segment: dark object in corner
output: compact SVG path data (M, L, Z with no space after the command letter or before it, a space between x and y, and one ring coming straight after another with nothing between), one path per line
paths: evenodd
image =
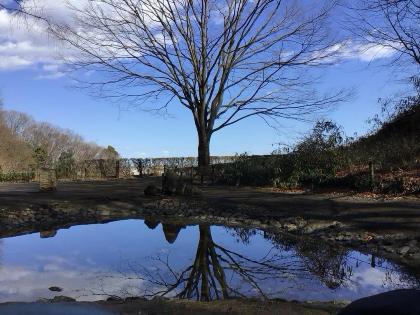
M151 185L147 186L144 190L145 197L146 196L158 196L160 194L160 190L155 186L154 185Z
M340 312L339 315L420 315L420 290L410 289L400 289L379 294L357 300L351 303Z

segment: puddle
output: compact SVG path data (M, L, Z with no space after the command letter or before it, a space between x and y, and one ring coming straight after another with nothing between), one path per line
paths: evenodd
M81 225L57 231L43 231L39 233L0 239L0 302L11 301L31 301L63 295L86 301L105 299L111 296L125 297L132 296L144 296L148 298L160 296L207 300L233 297L280 298L284 299L329 301L334 300L353 300L366 296L398 288L410 288L419 287L419 279L402 268L382 258L351 251L313 239L301 240L280 234L273 234L255 229L230 228L222 226L200 225L183 226L169 222L134 220L125 220L103 224ZM59 293L50 291L51 286L63 289Z

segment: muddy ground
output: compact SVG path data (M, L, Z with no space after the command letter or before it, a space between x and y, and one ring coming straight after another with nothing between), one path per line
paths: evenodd
M204 222L255 227L289 233L299 236L318 237L330 242L387 258L410 267L415 273L420 274L420 197L402 198L397 200L361 198L352 194L331 194L287 193L248 187L209 186L201 188L201 195L192 197L169 197L165 196L145 197L143 191L146 186L151 184L160 185L160 178L149 178L138 179L83 182L59 183L57 192L39 192L37 183L23 184L0 184L0 237L59 229L77 224L93 223L126 218L178 218L184 222L189 220L191 224Z

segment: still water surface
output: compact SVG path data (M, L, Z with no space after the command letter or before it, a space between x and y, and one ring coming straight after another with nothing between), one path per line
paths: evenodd
M383 259L325 244L317 240L299 240L258 230L205 225L187 226L140 220L127 220L101 224L76 226L58 231L55 237L53 231L41 234L54 237L41 238L39 233L0 239L0 302L11 301L30 301L62 295L73 297L79 300L96 300L110 297L145 296L150 298L157 295L207 300L236 296L306 300L352 300L376 293L402 287L418 287L419 281L401 268ZM62 292L53 292L48 289L52 286L62 288Z

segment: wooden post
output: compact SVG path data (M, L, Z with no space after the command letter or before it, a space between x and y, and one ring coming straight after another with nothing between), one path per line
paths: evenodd
M140 160L139 164L140 168L140 172L139 173L140 177L143 177L143 162Z
M195 167L191 166L190 171L190 180L191 186L193 184L194 176L193 171L194 173L194 168Z
M162 194L164 194L166 189L165 190L166 182L166 176L165 171L163 174L162 172L162 177L161 190Z
M375 181L374 174L374 165L373 161L369 161L369 180L371 189L375 188L374 187L374 179Z
M99 161L100 177L103 178L105 176L104 171L105 173L104 168L104 161L105 160L101 159Z
M118 179L120 176L120 160L118 160L120 159L116 160L116 170L115 177Z

